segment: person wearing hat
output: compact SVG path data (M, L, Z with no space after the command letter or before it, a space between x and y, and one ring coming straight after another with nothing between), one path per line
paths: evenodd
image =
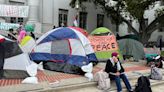
M117 52L113 52L111 55L111 58L107 60L107 62L105 68L105 73L106 71L109 75L109 77L111 80L115 80L116 86L117 86L117 90L118 92L122 92L122 88L120 79L122 79L125 85L129 92L133 92L133 91L128 79L127 78L125 74L124 69L122 65L119 60L118 55L118 53Z

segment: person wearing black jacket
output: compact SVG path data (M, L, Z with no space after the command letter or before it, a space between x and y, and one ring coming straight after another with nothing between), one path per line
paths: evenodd
M105 71L106 72L109 74L109 78L112 80L116 80L115 81L117 87L117 91L120 92L122 92L122 88L120 79L122 79L125 84L127 89L128 89L129 92L133 92L132 88L124 72L124 69L122 65L119 60L118 55L118 53L117 52L113 52L111 56L113 57L109 59L106 64Z

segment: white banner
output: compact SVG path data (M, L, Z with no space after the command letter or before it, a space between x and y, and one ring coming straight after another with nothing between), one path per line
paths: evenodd
M15 28L19 28L19 24L9 23L1 23L0 21L0 30L8 30L12 28L15 29Z
M9 17L28 17L29 10L29 6L20 6L6 5L0 5L0 16Z

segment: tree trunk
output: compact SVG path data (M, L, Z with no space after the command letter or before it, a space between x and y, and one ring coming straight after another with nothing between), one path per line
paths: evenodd
M140 24L139 29L139 35L140 33L139 37L140 41L144 44L146 44L148 41L149 40L147 32L145 30L147 26L146 26L144 18L141 18L139 21L139 26Z
M150 38L151 34L147 34L145 31L141 34L140 35L140 42L144 44L143 45L148 43L148 41Z
M119 32L119 25L120 24L116 23L116 32Z

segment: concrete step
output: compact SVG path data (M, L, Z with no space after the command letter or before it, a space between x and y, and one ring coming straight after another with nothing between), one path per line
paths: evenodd
M84 77L79 77L75 78L62 80L58 82L55 81L51 83L47 82L42 83L42 84L32 85L24 84L15 86L11 86L5 87L4 86L3 91L1 87L1 91L3 92L102 92L102 90L97 89L97 82L93 81L88 81L88 79ZM149 75L149 71L146 70L144 73L144 71L140 71L134 72L136 71L131 72L127 72L128 78L130 82L134 89L136 83L139 76L144 75ZM153 87L155 85L164 84L164 80L160 81L154 80L150 80L150 81ZM108 90L106 91L111 92L116 92L116 86L114 81L112 81L111 84L111 88ZM125 92L126 92L126 88L123 82L122 81L123 90L125 90ZM10 89L12 90L9 90Z
M101 90L97 89L97 82L92 81L88 81L88 79L82 76L80 76L78 77L65 79L63 80L59 80L59 82L56 82L56 80L50 83L49 81L45 81L44 83L40 83L35 85L24 84L16 85L11 86L3 87L4 90L1 90L3 88L0 88L1 92L104 92ZM138 69L134 70L134 69L125 73L127 74L129 80L133 87L134 88L136 83L139 76L144 75L149 75L150 71L149 69L137 70ZM135 65L143 65L141 62L141 64L137 62L126 62L128 63L124 64L124 67ZM110 92L116 92L116 87L115 82L112 82L111 84L111 88L107 91ZM163 81L157 81L151 80L151 81L152 86L156 84L153 83L162 84L163 84ZM126 88L124 84L125 83L122 83L123 89L126 92ZM105 68L104 64L105 63L102 63L98 65ZM54 75L52 76L56 76L58 75ZM51 76L51 73L47 73L50 74ZM60 76L63 77L65 76ZM164 74L164 71L163 72Z
M103 92L103 90L101 90L97 89L97 82L92 81L90 82L76 83L77 84L65 85L60 86L56 85L53 85L50 87L46 89L31 91L29 92ZM159 80L161 81L155 80L150 80L152 88L153 87L159 85L164 84L164 80ZM129 79L129 80L133 88L134 89L137 82L138 77L132 77L130 78ZM108 91L107 89L107 92L116 92L116 86L114 81L112 81L111 83L111 87ZM123 92L127 92L126 88L123 82L122 81ZM89 90L91 91L86 91Z

